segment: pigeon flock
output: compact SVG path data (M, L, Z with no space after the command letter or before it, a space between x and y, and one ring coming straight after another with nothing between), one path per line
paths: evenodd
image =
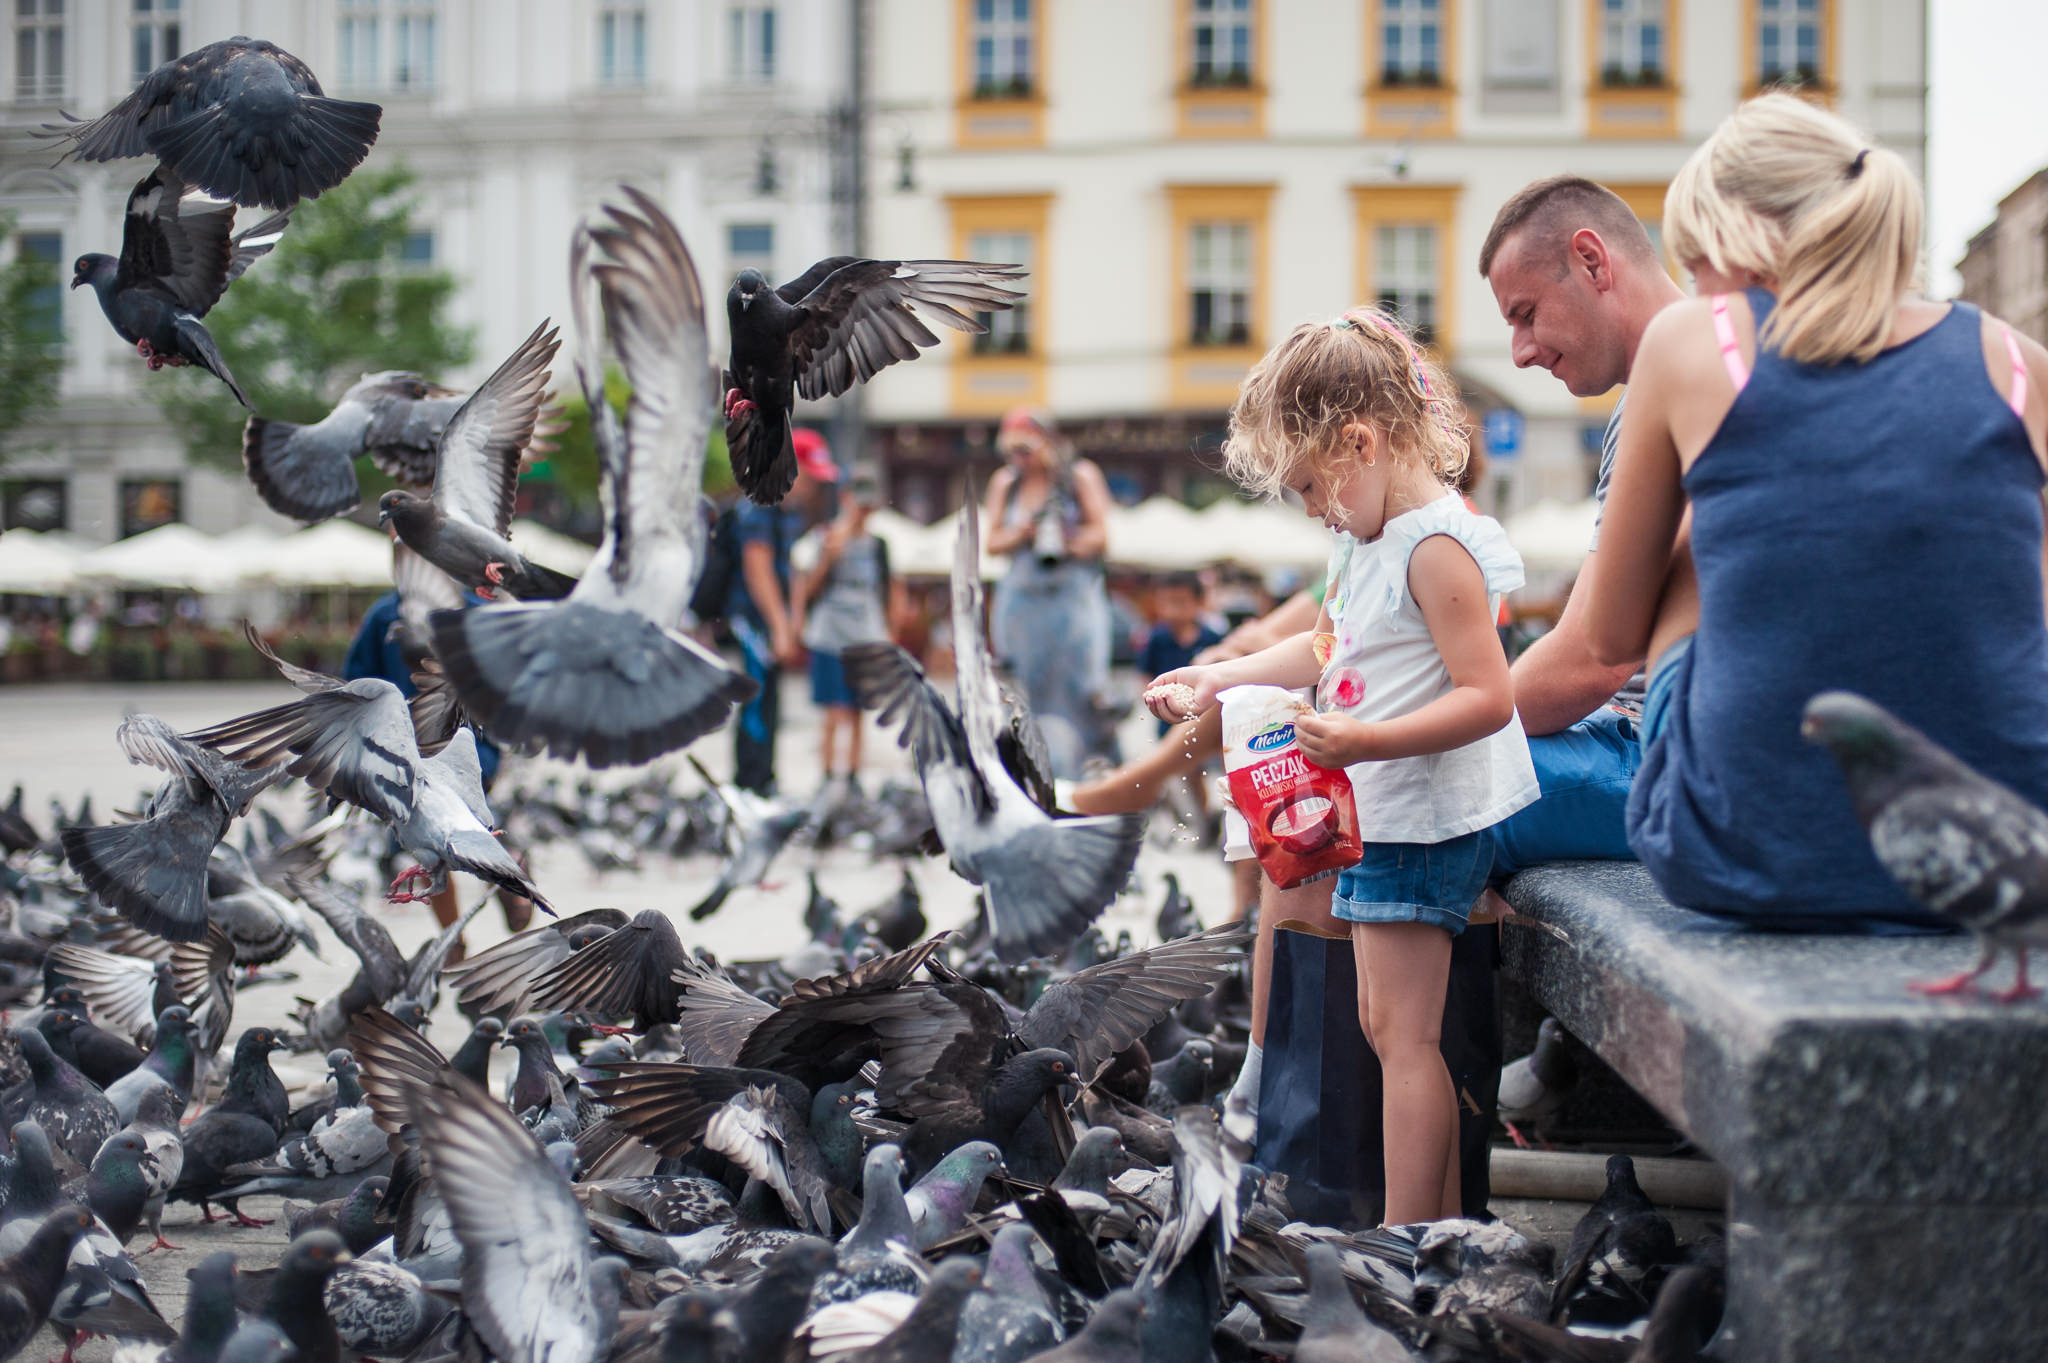
M1252 1162L1250 1111L1228 1093L1250 1038L1247 928L1204 926L1169 875L1153 946L1106 940L1096 920L1129 887L1145 820L1060 813L1035 720L1000 675L986 639L974 498L961 518L950 600L956 671L949 695L893 643L851 650L849 683L913 759L918 783L804 807L701 778L691 795L658 770L629 785L509 784L493 811L476 739L598 767L647 764L722 728L755 685L691 633L688 606L708 550L702 459L720 411L740 488L770 505L792 486L791 403L844 391L882 369L1022 298L1015 265L832 257L778 288L746 270L727 293L731 356L713 364L699 272L668 213L630 186L577 227L568 249L573 376L591 414L605 503L602 546L580 579L525 559L507 537L520 470L562 423L548 396L562 333L544 320L471 392L398 371L367 375L317 424L248 419L244 467L268 505L308 523L355 509L360 456L398 480L376 509L396 538L397 640L419 692L300 668L248 635L300 697L186 732L137 712L114 735L124 755L162 775L132 815L56 810L47 835L14 800L0 812L0 997L20 1007L0 1034L0 1360L51 1324L68 1346L107 1335L123 1363L343 1363L354 1358L564 1363L843 1359L851 1363L1107 1363L1111 1360L1694 1359L1720 1313L1719 1243L1681 1247L1621 1156L1563 1260L1499 1221L1365 1228L1312 1225L1291 1214L1284 1177ZM201 321L229 285L286 234L295 205L339 184L377 139L378 107L327 98L303 62L241 36L169 61L103 117L50 130L81 160L155 158L128 201L121 256L81 256L74 272L149 366L201 364L248 404ZM772 958L720 961L682 936L801 841L906 858L900 890L852 915L810 874L803 944ZM167 1202L247 1225L253 1197L281 1198L291 1243L270 1267L215 1254L192 1271L180 1329L170 1327L130 1255L164 1247ZM397 848L391 902L425 899L459 873L550 917L465 959L460 940L488 894L408 957L336 858L372 861ZM556 904L511 849L572 840L598 870L706 852L721 868L665 912ZM288 1025L234 1027L235 994L339 943L358 965L341 990L300 1002ZM908 858L941 854L979 906L965 931L932 933ZM1538 1049L1520 1119L1542 1132L1546 1087L1570 1084ZM272 1064L280 1050L317 1057L326 1079L293 1095ZM445 995L468 1029L448 1052L429 1033ZM627 381L623 410L605 398L611 370ZM1978 919L2014 919L2002 889ZM237 206L270 211L237 233Z

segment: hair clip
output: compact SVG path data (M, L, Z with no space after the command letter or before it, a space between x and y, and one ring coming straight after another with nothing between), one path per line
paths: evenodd
M1870 149L1866 148L1859 151L1853 160L1848 172L1849 178L1857 178L1863 172L1866 159L1870 154Z

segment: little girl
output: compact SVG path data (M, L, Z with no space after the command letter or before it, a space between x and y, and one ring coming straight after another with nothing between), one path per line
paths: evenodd
M1355 793L1365 856L1336 878L1331 911L1351 925L1361 1027L1384 1072L1385 1221L1398 1225L1460 1215L1454 1090L1439 1048L1452 940L1485 886L1493 858L1487 830L1540 795L1494 622L1499 595L1522 585L1522 564L1496 522L1468 510L1452 485L1469 449L1452 385L1392 318L1362 307L1333 322L1300 326L1250 371L1233 411L1224 455L1229 474L1255 493L1298 492L1309 515L1337 531L1324 610L1316 629L1233 661L1179 669L1158 679L1147 701L1162 718L1183 718L1157 687L1177 683L1193 688L1192 714L1213 706L1219 691L1242 682L1317 688L1317 712L1295 724L1303 756L1325 767L1346 769Z

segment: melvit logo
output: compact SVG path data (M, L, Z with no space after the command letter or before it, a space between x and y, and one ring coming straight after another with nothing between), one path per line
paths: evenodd
M1270 730L1256 734L1246 740L1245 747L1252 752L1267 752L1291 743L1295 740L1295 729L1293 723L1287 723Z

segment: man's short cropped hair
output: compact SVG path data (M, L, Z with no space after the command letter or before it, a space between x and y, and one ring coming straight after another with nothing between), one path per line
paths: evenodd
M1178 589L1187 591L1199 602L1205 595L1202 579L1198 573L1186 570L1174 570L1165 574L1159 579L1158 586L1161 590Z
M1557 175L1533 182L1510 197L1500 208L1480 250L1479 269L1482 278L1488 277L1497 254L1510 237L1523 236L1539 242L1554 242L1561 269L1571 235L1586 227L1595 230L1612 251L1654 264L1657 255L1644 226L1621 198L1607 188L1578 175Z

